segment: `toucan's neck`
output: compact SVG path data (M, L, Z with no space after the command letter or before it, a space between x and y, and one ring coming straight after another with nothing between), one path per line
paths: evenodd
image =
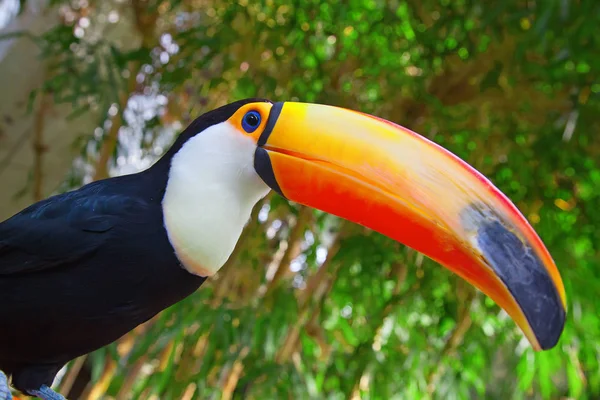
M192 273L202 276L211 276L226 262L234 248L255 204L268 193L269 189L256 174L253 164L256 145L250 138L242 136L226 121L208 128L184 142L170 157L164 157L155 166L157 172L164 172L165 162L169 160L168 177L162 205L165 225L170 241L184 267Z

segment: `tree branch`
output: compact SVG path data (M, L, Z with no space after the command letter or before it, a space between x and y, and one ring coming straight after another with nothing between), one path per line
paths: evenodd
M473 287L469 286L466 282L459 280L457 284L457 289L459 301L462 300L459 304L459 310L457 322L452 332L448 337L442 350L439 355L436 365L427 378L427 390L431 396L435 391L435 387L439 379L445 371L446 367L442 362L445 357L453 352L462 341L471 324L470 309L476 293Z
M288 328L288 332L275 358L277 363L283 363L287 362L293 353L299 338L301 330L305 327L311 316L310 309L310 305L318 302L327 292L329 285L326 279L330 274L335 274L336 270L335 266L332 267L333 261L341 246L340 242L343 236L345 236L349 223L343 220L338 233L330 246L326 259L318 270L309 280L304 291L300 295L298 302L300 309L299 315L295 324ZM322 288L322 290L317 289Z
M376 321L376 325L372 332L371 337L364 341L355 348L352 358L356 357L360 354L368 351L372 353L374 345L387 318L396 307L405 299L407 294L411 293L414 287L408 290L404 296L399 296L406 280L408 273L407 263L401 262L396 262L392 267L386 279L396 278L391 297L388 299L374 319ZM360 389L360 382L370 364L370 361L362 363L355 373L352 381L355 385L347 387L350 391L346 393L349 397L356 397L352 394L357 394Z
M137 75L141 65L140 61L130 62L128 69L129 75L127 83L126 91L119 94L118 107L117 113L111 119L111 126L104 140L96 166L96 170L93 179L96 180L103 179L108 177L108 163L116 148L118 140L118 134L123 122L122 115L131 94L134 93L137 83ZM146 10L148 1L143 0L133 0L131 5L133 9L136 30L140 33L142 42L139 50L146 49L149 51L154 47L156 40L155 28L158 17L158 13L148 13Z
M127 92L119 94L118 108L117 112L110 120L110 128L102 144L99 157L96 164L95 173L93 177L93 181L104 179L109 176L108 167L108 163L112 156L116 148L118 140L118 133L123 124L123 113L130 95L134 92L135 89L137 73L140 66L139 62L133 62L128 66L129 76L127 83Z

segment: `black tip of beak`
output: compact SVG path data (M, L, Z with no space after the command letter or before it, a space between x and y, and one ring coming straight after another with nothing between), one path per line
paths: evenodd
M487 261L506 286L522 310L542 349L546 350L555 346L564 328L566 313L557 290L550 275L541 261L530 246L522 241L502 223L497 219L486 218L478 224L477 233L477 242Z

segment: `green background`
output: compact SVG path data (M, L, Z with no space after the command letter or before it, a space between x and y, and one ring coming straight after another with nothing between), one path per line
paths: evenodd
M556 399L592 399L600 397L600 268L600 113L600 3L596 0L532 0L497 2L480 0L310 1L137 0L117 2L88 1L51 1L68 17L39 35L28 36L39 47L46 71L45 83L31 94L31 113L42 101L70 105L70 119L92 112L98 118L96 131L85 132L72 146L80 153L61 190L77 187L87 180L118 174L119 160L138 150L141 158L153 161L169 145L173 133L207 110L243 97L259 97L331 104L371 113L410 128L444 146L481 171L515 202L546 244L562 274L568 298L568 317L563 337L552 351L534 353L516 326L492 301L430 260L378 234L270 195L258 207L224 270L191 297L169 309L117 343L74 362L57 386L79 398L264 398L395 399L417 398ZM131 122L132 99L142 96L161 99L160 112ZM102 36L102 28L129 19L137 38L135 42Z

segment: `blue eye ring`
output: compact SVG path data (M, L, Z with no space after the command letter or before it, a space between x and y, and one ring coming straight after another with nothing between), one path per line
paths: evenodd
M260 125L262 119L260 113L256 111L248 111L242 119L242 127L247 133L251 133L255 131Z

